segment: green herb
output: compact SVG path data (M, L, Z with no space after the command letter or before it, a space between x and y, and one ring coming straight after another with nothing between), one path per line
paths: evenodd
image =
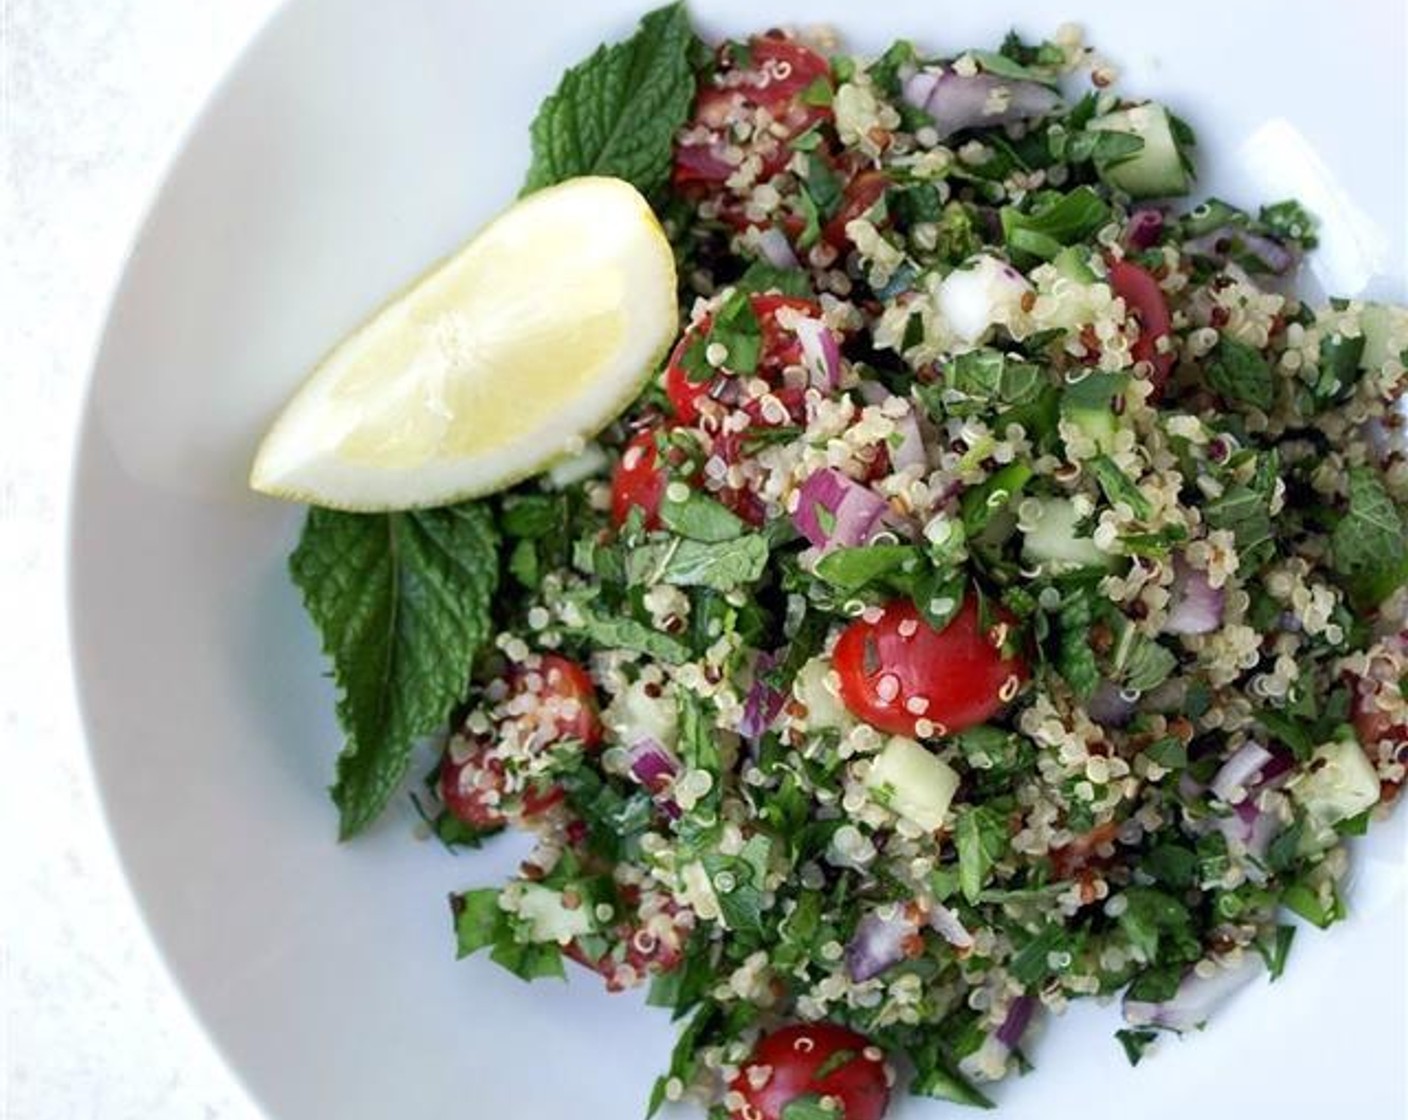
M959 1104L985 1109L993 1109L995 1104L966 1079L958 1070L956 1064L932 1046L924 1052L912 1055L916 1066L916 1073L908 1091L914 1095L949 1101Z
M1332 885L1328 888L1328 900L1315 885L1303 881L1290 884L1284 891L1281 898L1283 905L1319 929L1325 929L1345 916L1344 905Z
M1125 662L1122 679L1125 688L1141 693L1151 691L1167 680L1177 665L1177 658L1172 652L1155 640L1139 635L1132 644Z
M626 560L626 578L632 585L649 586L660 583L684 587L704 587L724 592L756 582L766 569L769 552L766 538L757 533L744 537L712 543L678 538L645 546L631 551Z
M1269 980L1273 982L1283 974L1296 933L1296 926L1281 924L1276 927L1274 938L1270 944L1259 941L1256 946L1267 964Z
M670 1065L666 1073L657 1079L647 1106L646 1120L654 1116L666 1100L666 1085L674 1078L686 1084L692 1082L698 1059L698 1050L719 1026L721 1015L718 1005L710 1002L700 1004L689 1024L681 1031L671 1055Z
M808 1094L804 1096L794 1098L784 1106L780 1114L780 1120L837 1120L838 1112L833 1108L823 1107L821 1095Z
M744 291L761 294L771 292L801 298L814 298L815 294L809 276L805 271L795 268L785 269L774 266L765 261L759 260L753 262L738 280L736 287Z
M900 97L902 84L901 71L914 67L918 61L918 55L912 42L903 39L895 41L879 58L869 65L868 72L875 86L888 98L895 99Z
M565 628L604 648L632 650L671 664L682 664L690 658L689 647L676 638L645 625L631 617L600 614L584 603L578 603L578 609L582 616L581 624Z
M543 103L531 126L533 156L524 189L525 193L580 175L607 175L624 179L648 195L665 184L671 164L675 134L688 118L696 88L692 59L697 43L683 3L675 3L645 14L635 34L624 42L598 48L590 57L567 71L555 91Z
M1184 890L1193 885L1197 880L1198 858L1195 852L1178 844L1166 843L1152 848L1143 858L1141 868L1158 881L1176 890Z
M1299 243L1304 249L1313 249L1319 244L1316 233L1317 221L1301 204L1291 199L1261 207L1258 217L1260 225L1273 236Z
M961 506L964 528L969 539L978 536L996 514L1010 505L1018 498L1034 473L1032 467L1025 462L1017 461L1008 464L997 471L981 484L965 492L961 500Z
M724 362L729 370L736 374L751 374L756 371L763 344L762 329L748 294L736 289L722 304L715 315L708 336L708 345L722 345L727 352Z
M1010 206L1001 208L1000 217L1005 242L1010 250L1044 260L1051 260L1066 246L1084 240L1109 221L1111 214L1110 206L1090 186L1080 186L1065 194L1057 192L1039 192L1031 197L1029 209L1025 210Z
M1089 643L1089 631L1093 618L1090 589L1081 589L1069 596L1058 612L1056 620L1059 639L1056 661L1057 670L1078 698L1084 701L1091 696L1100 682L1100 672L1095 654Z
M715 500L691 488L683 499L677 500L667 492L660 504L659 513L661 524L673 533L696 542L715 543L732 540L741 536L747 529L746 522Z
M764 884L773 842L762 833L751 837L737 856L706 851L700 861L711 882L724 921L730 930L743 934L762 935L765 930Z
M1123 503L1130 509L1136 518L1147 519L1152 515L1153 509L1149 500L1138 487L1113 460L1104 455L1097 455L1086 463L1112 507Z
M911 571L921 563L920 553L914 545L875 545L837 548L823 556L816 565L815 573L818 578L843 591L856 591L895 573Z
M1179 738L1168 736L1155 742L1145 749L1144 754L1151 761L1168 770L1182 770L1188 766L1187 748Z
M1158 1036L1156 1031L1144 1029L1120 1029L1115 1032L1115 1036L1121 1044L1131 1066L1137 1066L1147 1051L1155 1042Z
M311 508L298 546L289 561L292 577L319 632L340 693L336 711L347 740L339 759L332 797L340 812L340 838L353 837L377 817L405 776L415 741L440 729L452 706L462 698L471 662L490 631L490 606L498 584L498 536L488 507L474 503L434 510L369 515Z
M696 808L711 813L717 809L722 797L722 755L703 700L688 691L681 691L677 693L679 705L679 748L682 761L687 771L699 770L710 774L714 780L708 793L696 803Z
M1226 336L1220 339L1207 359L1206 368L1209 385L1228 401L1250 405L1268 413L1274 404L1275 384L1270 362L1256 349Z
M959 859L961 890L970 904L976 904L992 867L1008 850L1010 835L1006 815L994 809L979 806L967 810L959 815L955 828L955 838Z
M1067 942L1069 935L1063 924L1054 923L1046 925L1013 956L1009 969L1013 977L1027 989L1037 986L1053 971L1049 957Z
M1123 892L1127 905L1118 919L1121 928L1134 948L1138 950L1146 961L1163 963L1196 961L1201 952L1201 944L1194 928L1192 917L1185 905L1173 896L1149 887L1129 887Z
M491 888L467 892L452 898L459 958L489 947L492 960L525 981L547 977L566 978L560 949L556 943L537 943L528 940L516 917L499 908L499 890Z
M1400 511L1386 490L1375 468L1360 466L1349 470L1349 509L1331 533L1332 564L1355 602L1362 610L1378 605L1408 580L1408 539Z
M963 402L948 401L929 410L940 420L944 414L965 415L995 407L1013 407L1030 404L1047 385L1046 377L1040 367L1012 355L989 349L977 349L956 356L944 372L946 388L969 399L975 407L965 408Z

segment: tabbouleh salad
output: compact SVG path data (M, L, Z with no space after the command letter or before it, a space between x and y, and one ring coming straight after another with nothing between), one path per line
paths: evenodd
M531 831L538 844L514 881L452 899L460 954L484 951L524 979L563 975L570 960L617 990L642 986L684 1026L648 1107L686 1098L733 1120L878 1120L894 1091L987 1106L984 1085L1028 1068L1023 1049L1039 1019L1079 997L1123 997L1122 1044L1135 1063L1159 1033L1195 1030L1234 989L1281 972L1299 923L1325 928L1343 917L1344 842L1390 808L1405 777L1408 460L1394 450L1408 349L1408 315L1398 308L1334 300L1316 309L1293 295L1294 272L1316 240L1316 220L1292 200L1248 210L1215 199L1192 205L1194 133L1171 109L1116 91L1114 69L1065 28L1049 41L943 53L901 40L876 58L847 54L829 34L770 31L705 48L676 4L568 72L535 121L529 190L581 173L627 178L652 201L676 249L687 329L636 402L577 458L501 495L444 509L372 516L313 509L292 566L334 657L349 734L380 675L357 672L321 595L385 572L419 605L419 665L452 661L450 693L426 698L409 672L386 739L348 749L334 789L348 835L372 819L396 789L417 734L451 728L421 806L445 844L476 847L507 826ZM348 545L387 519L406 546L372 560ZM438 596L457 608L427 623Z

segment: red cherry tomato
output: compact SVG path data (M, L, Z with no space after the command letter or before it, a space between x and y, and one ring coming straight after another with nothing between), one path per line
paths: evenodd
M783 370L803 363L802 345L796 333L781 326L776 315L783 308L791 308L810 318L821 318L822 311L815 301L775 294L749 296L762 336L762 344L757 368L752 375L766 380L791 419L799 419L804 406L804 389L783 386ZM721 373L702 381L691 381L684 364L686 353L702 338L706 339L712 326L712 317L706 317L686 332L671 355L665 378L666 391L678 420L687 425L696 423L701 415L700 402L711 397L726 401L731 391L737 388L737 377ZM775 426L784 420L768 416L757 401L737 402L758 424Z
M505 786L502 764L489 757L489 743L477 743L472 745L468 754L457 760L448 752L443 760L440 769L438 786L441 799L452 816L474 828L483 829L502 827L507 823L507 817L498 809Z
M1153 366L1153 382L1156 390L1162 389L1174 365L1175 356L1172 351L1160 352L1158 341L1171 336L1172 320L1165 296L1156 279L1145 269L1127 260L1111 260L1109 264L1109 280L1113 293L1124 301L1128 313L1134 316L1140 328L1139 338L1130 349L1135 362L1148 360Z
M865 215L880 198L890 183L889 178L882 172L871 170L863 170L846 184L838 211L823 228L821 234L823 240L838 250L846 250L851 243L845 229L848 223Z
M1011 700L1029 671L1020 653L1004 657L1002 650L1015 619L999 607L994 625L985 630L980 626L977 599L970 595L944 630L936 630L925 621L912 602L904 600L888 603L878 621L855 620L842 632L831 657L839 676L841 699L853 714L885 732L918 737L920 719L929 722L938 734L952 733L988 720Z
M654 530L660 527L659 510L668 482L666 472L660 467L655 430L646 430L639 433L629 441L615 469L612 479L612 519L618 527L625 522L632 508L640 507L645 514L645 528Z
M693 116L675 150L674 181L677 186L721 186L739 166L725 157L730 148L741 148L744 158L755 154L761 161L760 181L779 172L791 156L790 141L813 124L831 117L829 105L808 105L801 95L819 78L830 79L827 59L783 36L761 36L748 41L748 67L736 67L730 47L721 52L721 66L713 82L700 88ZM754 123L761 110L767 112L770 128L754 130L745 143L736 143L732 129L738 122Z
M438 786L442 801L451 815L477 828L499 827L516 817L529 820L540 816L563 799L563 789L551 783L535 782L514 793L505 761L495 753L493 739L470 739L457 735L441 763ZM508 674L509 694L505 705L528 693L538 701L529 711L505 717L519 724L518 732L527 736L537 751L564 740L577 740L587 752L600 747L603 734L593 683L583 668L569 659L552 653L542 655L531 664L513 667Z
M601 744L603 733L594 686L588 673L573 660L557 654L541 654L536 665L514 666L509 672L510 697L531 693L538 702L538 709L518 718L547 724L550 734L541 742L544 746L566 739L578 739L584 750L591 751Z
M744 1097L746 1104L732 1113L733 1120L781 1120L787 1104L804 1097L833 1098L839 1107L832 1114L839 1120L881 1120L889 1100L889 1080L883 1053L860 1034L830 1023L788 1025L761 1038L729 1089Z

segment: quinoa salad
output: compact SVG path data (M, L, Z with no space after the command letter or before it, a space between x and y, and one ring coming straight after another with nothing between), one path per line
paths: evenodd
M861 57L824 30L776 31L704 45L679 4L647 14L635 36L570 70L533 131L624 57L642 90L674 64L660 173L637 178L676 250L684 330L633 404L578 455L503 493L436 514L475 526L482 634L451 701L430 714L446 732L416 804L441 843L475 849L512 828L536 840L514 879L455 894L451 907L459 954L484 953L519 976L637 989L675 1019L679 1042L641 1112L684 1100L714 1120L878 1120L901 1093L989 1108L989 1085L1029 1069L1029 1044L1076 998L1112 1000L1111 1030L1133 1064L1159 1039L1199 1029L1232 993L1271 1004L1294 942L1345 918L1346 843L1393 809L1408 761L1408 462L1400 452L1408 313L1387 305L1298 299L1295 273L1316 244L1316 218L1293 200L1198 199L1195 136L1173 107L1142 100L1074 28L973 48L918 39ZM330 577L306 539L292 560L301 587ZM326 532L348 515L314 509L307 532ZM379 776L378 809L399 783Z

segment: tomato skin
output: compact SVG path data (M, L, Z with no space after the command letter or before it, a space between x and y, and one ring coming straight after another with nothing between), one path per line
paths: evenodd
M785 1108L791 1101L810 1095L836 1098L841 1104L835 1120L881 1120L889 1100L889 1086L884 1056L864 1036L832 1023L792 1024L763 1036L729 1088L745 1097L745 1107L732 1113L734 1120L781 1120ZM851 1051L855 1055L818 1079L818 1070L841 1051ZM771 1072L766 1081L756 1088L748 1075L752 1067L769 1067Z
M1137 264L1121 259L1108 262L1109 280L1113 293L1124 301L1128 312L1136 316L1140 329L1139 339L1130 347L1134 361L1149 361L1153 367L1152 380L1156 391L1162 390L1173 368L1176 356L1172 351L1161 353L1157 345L1160 340L1171 335L1172 319L1165 296L1154 276Z
M510 693L514 695L532 691L545 700L576 701L576 713L554 715L552 740L577 739L586 751L594 750L601 745L603 731L596 700L595 687L588 673L575 661L555 653L541 654L537 667L515 666L509 672Z
M860 618L848 625L833 649L832 662L840 677L840 697L853 714L885 732L919 738L919 720L930 722L939 734L952 733L987 721L1006 705L1029 674L1025 660L1019 653L1004 657L1000 648L1016 619L999 607L995 614L996 624L986 632L980 627L977 598L970 594L948 625L940 632L928 624L911 601L899 600L885 605L881 618L873 623ZM926 701L916 713L908 703L916 699ZM888 700L881 694L894 688Z
M781 375L786 368L800 364L804 358L801 343L795 333L782 327L777 320L778 311L787 307L811 318L821 318L821 305L811 300L775 294L749 296L750 303L762 334L762 345L757 368L753 376L761 377L776 388L775 394L793 419L798 418L804 408L803 392L781 387ZM691 382L684 366L684 355L699 338L706 337L712 326L712 317L706 317L687 330L672 352L665 375L665 388L676 417L683 424L694 425L701 417L701 402L728 387L730 375L721 373L703 382ZM766 426L769 422L753 402L743 405L757 423Z
M483 737L468 738L462 735L451 741L458 747L443 756L438 777L438 791L448 813L478 829L499 828L514 819L531 820L540 817L565 799L565 791L556 784L538 781L515 793L510 793L510 779L503 760L494 754L492 738ZM579 664L558 654L542 654L532 666L512 666L507 675L510 699L531 692L546 701L576 701L575 711L552 714L548 734L541 739L539 750L566 739L578 740L585 752L599 749L604 734L591 677ZM536 723L540 715L529 713L515 718Z
M835 215L822 229L821 236L826 243L842 252L852 245L845 228L848 223L863 216L878 201L890 184L889 177L882 172L871 169L862 171L849 181L844 190L840 207Z
M439 794L447 811L457 819L477 829L499 828L507 824L507 817L496 807L505 785L502 765L487 757L489 749L488 743L477 743L466 756L457 761L447 754L441 764L438 781Z
M757 154L761 161L760 181L765 181L784 167L791 155L790 141L815 123L831 118L829 106L811 106L802 101L802 94L818 78L829 78L829 62L815 52L785 37L766 35L748 41L751 64L747 69L734 67L729 56L721 53L719 74L726 84L706 83L700 88L687 134L701 129L708 135L676 144L673 177L676 187L702 189L721 186L738 168L724 157L725 150L734 145L729 124L748 119L763 109L784 134L766 134L761 146L755 139L742 147L745 154Z
M632 508L640 507L645 515L645 527L651 531L660 527L659 510L668 482L666 474L659 464L655 430L645 430L634 436L628 443L614 470L612 478L611 505L613 523L618 527L624 524Z

